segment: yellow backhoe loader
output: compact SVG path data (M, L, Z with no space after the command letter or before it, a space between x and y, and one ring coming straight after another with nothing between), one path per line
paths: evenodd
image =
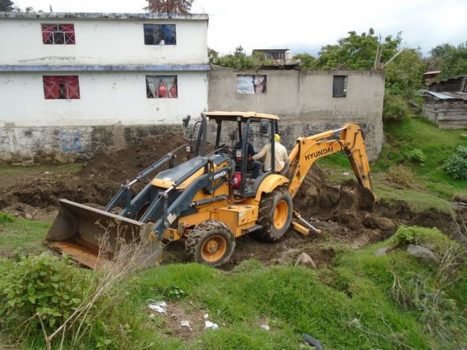
M256 142L270 143L271 153L275 152L274 134L279 133L279 118L273 115L250 112L209 112L202 115L200 121L195 122L192 141L184 146L188 156L180 164L176 164L175 152L167 154L120 188L105 208L99 209L62 199L60 203L59 213L48 233L46 243L50 248L68 255L85 266L95 268L117 254L123 242L136 241L141 248L138 256L139 264L143 267L155 265L160 261L163 245L183 238L187 252L198 262L213 266L219 266L229 261L234 250L236 239L247 234L251 234L262 240L275 241L281 238L291 226L305 234L313 227L297 214L294 220L292 199L297 192L315 161L332 153L345 152L360 184L372 195L369 165L362 130L356 124L347 124L338 129L299 138L289 156L289 170L285 175L276 171L275 157L271 156L271 170L254 173L248 156L251 138ZM132 187L153 173L157 174L139 191L133 194Z

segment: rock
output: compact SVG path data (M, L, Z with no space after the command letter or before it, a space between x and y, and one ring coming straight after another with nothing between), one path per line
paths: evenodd
M316 267L316 265L312 259L309 255L303 252L298 257L295 263L295 266L302 265L302 266L309 267L315 269Z
M31 220L33 219L33 217L30 213L26 213L25 216L26 219Z
M395 225L393 221L392 220L385 217L380 217L373 215L368 215L363 221L363 225L368 228L381 230L385 232L389 232L395 230Z
M260 327L262 329L268 331L270 330L270 328L269 324L265 323L263 324L261 324Z
M383 256L388 254L391 249L391 247L383 247L381 248L380 248L374 252L374 255L377 256Z
M439 259L437 255L432 251L429 249L422 246L410 244L407 249L408 254L420 259L425 262L430 263L439 263Z

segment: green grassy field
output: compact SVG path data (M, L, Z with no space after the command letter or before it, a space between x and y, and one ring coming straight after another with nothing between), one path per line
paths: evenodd
M423 118L406 118L402 122L385 124L385 143L382 151L377 161L371 164L372 176L375 192L378 197L389 201L402 199L408 202L415 211L423 211L429 207L433 207L447 213L453 213L449 202L453 196L460 194L467 194L467 180L453 180L443 169L443 165L447 158L453 153L457 146L467 146L467 132L463 130L441 130ZM325 168L327 177L335 184L349 178L342 173L352 173L347 158L340 153L320 160L317 165ZM423 155L425 160L421 163L409 158L414 153ZM397 186L397 182L402 182L402 186Z
M244 260L231 271L224 271L197 264L170 264L134 273L117 282L107 294L103 296L89 312L88 334L80 340L79 349L301 349L303 334L307 333L320 340L326 349L467 349L466 334L467 277L465 261L458 256L459 246L435 229L414 227L399 229L398 233L385 241L356 250L340 245L335 247L336 256L327 268L309 269L290 265L266 266L255 260ZM67 300L71 281L79 284L73 297L84 298L97 275L52 256L36 257L45 250L41 244L50 223L20 219L0 212L0 347L13 337L22 341L17 347L27 349L45 349L41 327L29 321L38 304L37 298L44 298L46 305L55 305L62 297ZM373 164L373 181L377 197L389 201L406 200L415 212L433 208L452 214L450 199L456 194L467 191L467 182L454 180L447 176L442 168L444 161L458 145L467 145L462 131L440 130L424 120L413 118L386 127L387 142L379 160ZM350 168L345 157L338 155L319 161L329 181L337 183L349 177ZM405 243L415 243L430 247L441 259L440 265L422 263L405 252ZM150 300L165 300L178 316L157 314L151 317L147 306ZM191 333L179 331L182 319L189 319L199 327ZM57 275L64 274L64 281L57 281L58 276L50 276L52 288L41 279L49 274L52 266L57 266ZM405 156L417 148L425 157L423 164L412 161ZM219 325L218 330L203 330L205 312L209 314L209 319ZM16 284L18 290L24 287L24 294L8 309L16 295L6 287ZM382 247L396 247L385 256L376 256L373 252ZM17 169L0 168L0 173L10 180ZM69 343L71 336L65 336L64 349L77 349ZM58 318L64 309L47 311ZM40 167L27 171L46 171ZM270 330L260 328L265 322ZM53 344L58 349L60 338Z
M375 256L374 251L383 246L395 246L397 238L390 239L357 251L341 250L330 268L315 270L291 266L266 267L254 260L244 261L233 270L228 272L196 264L173 264L145 270L130 276L116 285L118 302L107 304L94 320L96 326L91 335L83 339L82 348L95 348L124 349L133 343L134 348L163 349L298 349L302 343L302 334L307 333L320 340L326 349L447 349L462 346L466 329L462 313L467 301L467 282L465 271L446 287L438 285L441 267L421 263L406 254L403 249L397 249L385 256ZM208 313L212 321L220 325L218 330L203 330L188 339L182 339L173 329L174 325L167 321L171 316L158 315L150 320L147 306L148 300L165 300L188 315ZM31 252L30 248L46 232L47 224L2 216L0 228L3 232L10 232L9 239L0 241L0 245L15 245L17 252ZM432 248L441 256L452 242L435 229L414 228L419 241ZM23 345L24 349L40 349L45 346L39 329L28 337ZM393 292L396 277L406 291L407 305L399 303ZM12 270L13 262L9 259L0 263L0 271L4 277ZM423 289L424 300L410 294L415 285ZM24 228L31 240L19 239ZM261 322L268 322L270 330L260 329ZM78 268L72 268L78 274L89 273ZM434 294L440 295L435 304ZM66 264L59 260L57 264Z

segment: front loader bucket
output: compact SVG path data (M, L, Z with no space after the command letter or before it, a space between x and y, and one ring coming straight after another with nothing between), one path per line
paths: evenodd
M162 245L152 231L152 224L143 223L101 210L67 200L61 198L60 202L59 213L48 233L46 239L46 245L54 250L66 254L81 264L94 269L99 267L108 260L117 259L125 249L125 258L128 258L128 249L133 249L132 254L139 267L148 267L158 264L162 257Z

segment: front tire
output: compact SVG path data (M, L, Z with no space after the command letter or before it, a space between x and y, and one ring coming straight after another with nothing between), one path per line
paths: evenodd
M290 225L292 220L293 204L290 194L286 187L279 187L271 193L263 194L260 204L258 224L262 225L262 229L254 233L255 237L263 241L273 242L278 240L284 236Z
M227 226L221 222L217 221L206 221L196 226L190 233L185 242L185 248L188 254L193 257L196 262L215 267L225 264L230 260L235 248L235 237Z

